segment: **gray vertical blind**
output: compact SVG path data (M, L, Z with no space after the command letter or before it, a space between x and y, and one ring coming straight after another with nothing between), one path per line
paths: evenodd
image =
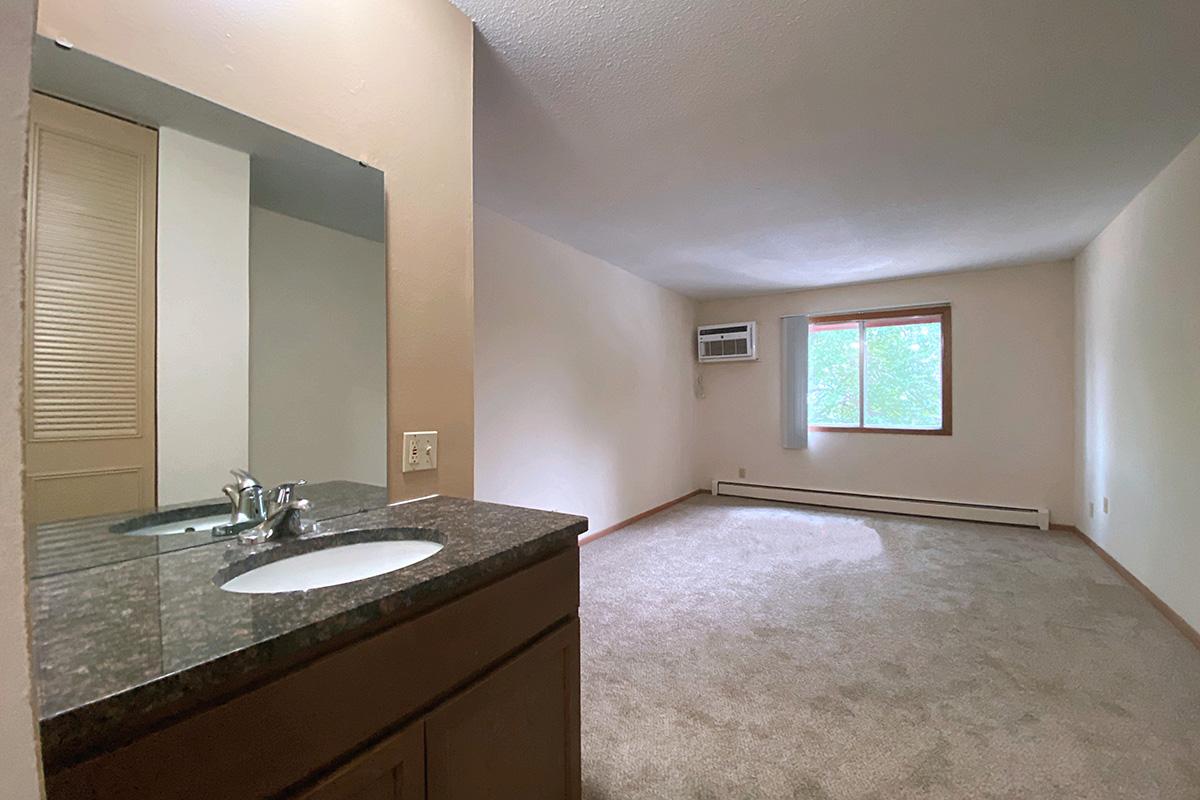
M782 318L781 352L782 416L782 444L785 449L804 449L807 445L808 320L808 316L790 316Z

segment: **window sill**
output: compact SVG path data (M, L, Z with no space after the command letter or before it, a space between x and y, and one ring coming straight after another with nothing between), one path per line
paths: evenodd
M951 428L931 429L874 428L870 427L849 427L831 426L809 425L808 430L812 432L873 433L911 435L926 435L949 436L953 434Z

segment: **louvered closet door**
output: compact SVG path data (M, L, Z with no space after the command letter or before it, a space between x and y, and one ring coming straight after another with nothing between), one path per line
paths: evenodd
M27 267L25 417L28 504L35 523L141 508L155 504L155 240L157 132L52 98L34 94L29 143L29 211Z

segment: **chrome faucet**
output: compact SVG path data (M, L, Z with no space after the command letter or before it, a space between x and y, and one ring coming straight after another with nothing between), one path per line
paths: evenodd
M311 502L306 499L294 499L275 507L262 521L253 527L238 534L239 541L243 544L262 544L273 537L298 536L302 532L299 513L311 509Z
M271 537L280 526L297 536L300 532L299 518L294 516L294 512L306 510L311 507L309 500L294 500L295 488L306 484L305 479L283 483L268 492L247 470L233 469L231 473L236 481L223 487L223 491L231 503L231 520L229 524L215 529L214 534L227 536L237 534L243 542L252 543L250 539L257 538L263 541ZM253 531L258 531L252 536L246 536Z

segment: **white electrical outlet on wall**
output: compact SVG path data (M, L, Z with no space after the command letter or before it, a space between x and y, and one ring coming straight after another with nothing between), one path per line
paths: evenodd
M437 441L438 433L434 430L424 432L404 432L403 437L403 447L402 472L407 472L437 469Z

